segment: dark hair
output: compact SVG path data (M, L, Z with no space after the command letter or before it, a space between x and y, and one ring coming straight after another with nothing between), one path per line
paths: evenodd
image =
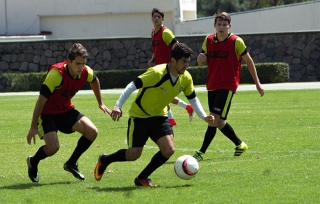
M214 15L215 19L214 25L215 24L216 24L218 18L219 20L219 18L225 21L228 21L228 24L232 23L231 22L231 18L229 14L225 12L222 12Z
M151 15L153 18L153 15L155 12L160 14L162 17L163 18L164 18L164 14L162 10L161 12L161 10L157 8L153 8L152 11Z
M83 58L88 58L89 56L89 54L85 47L81 44L80 43L76 43L74 44L73 44L71 48L69 50L68 54L68 58L71 62L72 61L78 56L82 57Z
M189 48L186 44L182 43L176 43L173 48L171 52L171 57L169 58L173 58L178 61L180 59L183 57L188 58L194 53L191 48Z

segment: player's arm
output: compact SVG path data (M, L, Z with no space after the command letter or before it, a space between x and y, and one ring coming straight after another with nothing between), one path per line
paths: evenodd
M152 54L152 56L150 60L148 62L148 66L151 67L155 66L154 54Z
M173 46L177 43L179 43L177 39L175 37L172 31L168 29L165 29L162 34L162 38L164 42L165 42L167 46L171 45Z
M255 65L250 55L247 51L245 44L241 38L237 38L235 46L237 56L241 55L243 60L244 60L253 79L256 85L256 87L260 95L263 96L264 94L264 90L261 84L260 83L259 77L258 77Z
M31 145L31 142L32 138L35 144L35 136L37 133L39 137L43 137L41 136L37 126L38 124L38 120L40 116L44 106L46 102L51 95L55 88L60 85L62 80L62 76L60 74L57 69L51 69L48 73L45 80L42 85L40 90L40 94L37 100L33 113L30 129L27 136L27 143Z
M105 113L108 113L110 116L111 112L110 109L103 103L102 98L101 91L100 82L98 78L95 74L92 69L87 67L88 71L88 80L90 83L91 88L93 91L97 101L100 109Z
M129 83L123 91L115 105L111 113L111 116L114 121L118 121L122 115L122 111L121 109L126 101L135 90L137 90L136 82L137 84L141 82L142 84L141 79L137 78L137 79Z
M207 63L207 40L208 36L207 36L204 41L202 45L202 52L198 55L197 60L198 65L201 66L206 65Z
M35 145L35 137L36 133L39 137L42 137L42 134L41 136L37 126L38 124L38 120L40 116L45 103L48 100L44 96L40 94L37 100L33 113L30 130L29 131L27 137L27 142L30 146L32 138Z
M199 118L203 119L204 120L208 123L211 123L211 125L214 121L214 117L211 115L208 116L205 112L201 104L194 91L193 92L191 95L187 96L186 96L190 103L194 111L195 111Z
M250 53L246 53L246 54L242 56L243 59L247 65L249 71L256 85L256 87L260 95L263 96L264 94L264 90L261 84L260 83L254 63L250 55L248 54Z

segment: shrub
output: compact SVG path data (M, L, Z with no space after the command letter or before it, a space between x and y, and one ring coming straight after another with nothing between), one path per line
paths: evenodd
M10 91L14 92L25 91L39 91L42 83L44 80L47 72L40 72L36 73L26 73L22 74L12 73L8 73L2 74L5 82L5 91L9 92ZM138 76L146 71L145 69L137 69L133 70L121 70L99 71L95 72L99 79L101 85L101 89L119 88L123 88ZM256 67L259 77L261 83L275 83L286 82L289 77L289 64L280 62L282 63L260 63L256 64ZM202 85L206 83L207 70L206 66L196 66L188 68L188 70L192 76L195 85ZM254 83L246 65L242 65L241 79L241 83ZM86 84L82 89L90 89L90 85Z

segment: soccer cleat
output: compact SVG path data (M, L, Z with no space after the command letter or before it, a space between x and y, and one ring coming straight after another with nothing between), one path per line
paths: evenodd
M28 175L31 181L34 182L39 182L38 171L38 170L37 166L33 166L31 163L31 158L32 160L33 156L29 156L29 158L28 156L26 160L28 167Z
M79 170L77 165L73 164L71 164L65 163L63 167L65 168L63 169L73 174L74 177L80 180L85 180L85 178L81 173Z
M103 154L100 155L98 159L98 161L94 170L94 176L97 181L100 181L103 175L105 170L106 170L107 166L103 165L101 161L101 158L105 156L107 156L107 155L103 153Z
M176 120L175 122L174 118L170 118L168 119L171 126L176 126Z
M240 145L236 146L234 156L239 156L247 150L248 150L248 145L247 147L246 143L242 142Z
M194 117L194 113L195 114L193 109L191 105L189 103L186 107L187 112L188 112L189 117L189 121L190 123L193 119Z
M200 151L194 151L196 152L193 157L198 161L198 162L203 160L203 155L205 154Z
M139 179L137 176L134 181L135 185L138 186L148 186L152 187L153 186L151 182L151 179L147 178L147 179L142 178L144 179Z

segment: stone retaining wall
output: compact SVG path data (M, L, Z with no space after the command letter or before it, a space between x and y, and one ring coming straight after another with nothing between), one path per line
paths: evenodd
M46 71L49 65L65 60L67 56L67 51L73 43L80 42L86 47L90 54L87 64L95 70L143 69L147 69L147 63L152 55L150 38L113 38L111 39L94 39L64 40L27 41L15 42L0 42L0 91L5 91L5 86L2 74L11 72L20 73L35 72ZM297 33L262 34L240 35L246 43L247 48L255 63L264 62L287 62L290 67L289 82L296 82L320 81L320 32L300 32ZM205 36L177 36L178 41L185 43L193 49L195 54L189 66L196 66L196 57L201 51L201 47Z

